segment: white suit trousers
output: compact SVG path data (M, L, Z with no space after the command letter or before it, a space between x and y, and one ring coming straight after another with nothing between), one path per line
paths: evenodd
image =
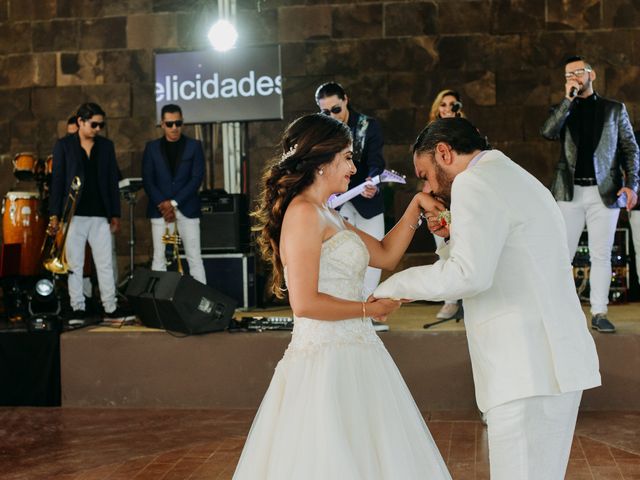
M571 259L574 257L585 222L588 232L588 244L591 264L590 271L590 302L592 316L601 313L607 313L608 297L612 276L611 255L620 208L607 208L602 202L597 186L574 186L574 196L572 202L559 201L558 205L563 215L567 230L568 243Z
M486 413L490 462L490 480L563 480L566 472L582 391L577 391L551 396L537 396L512 401L490 409Z
M184 249L186 258L188 262L190 275L201 283L206 284L206 277L201 252L200 229L200 218L187 218L178 210L176 210L176 218L179 232ZM168 225L170 234L175 231L175 222L168 224L161 218L151 218L152 231L153 253L152 270L161 271L166 271L165 246L162 242L162 238Z
M367 219L361 216L350 201L342 206L339 212L344 219L357 228L379 240L383 238L385 234L384 216L382 213L371 218ZM381 276L381 270L373 267L367 267L364 280L364 285L363 294L365 299L370 296L379 284Z
M631 228L632 239L634 247L635 252L635 256L636 272L638 276L638 282L640 282L640 211L634 210L629 213L629 220Z
M70 270L68 277L68 285L71 307L75 310L85 310L85 300L83 290L83 272L85 256L85 245L87 241L90 245L97 276L101 299L104 310L109 313L116 309L116 293L112 260L112 237L108 220L104 217L74 216L71 221L67 235L66 253Z

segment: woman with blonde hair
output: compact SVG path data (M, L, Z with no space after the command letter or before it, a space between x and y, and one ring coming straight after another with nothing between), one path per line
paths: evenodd
M398 299L363 299L363 284L367 265L391 270L396 266L413 237L421 211L437 212L444 207L426 193L417 193L396 225L381 241L352 226L326 205L330 194L345 192L356 169L352 159L352 137L348 126L326 115L312 114L301 117L289 125L282 138L282 155L265 170L259 208L254 214L261 253L274 267L272 291L281 298L287 292L294 315L294 328L291 341L275 372L252 426L234 475L234 480L323 480L327 479L408 480L451 480L446 466L412 397L394 362L374 330L369 317L382 320L400 306Z
M465 117L462 107L463 107L460 95L457 91L450 89L444 89L438 93L432 104L429 117L429 123L439 118L457 117ZM444 304L435 317L440 321L443 320L459 320L463 318L463 309L461 300L455 299L445 300ZM438 249L444 241L441 237L433 235ZM426 323L425 328L430 325Z

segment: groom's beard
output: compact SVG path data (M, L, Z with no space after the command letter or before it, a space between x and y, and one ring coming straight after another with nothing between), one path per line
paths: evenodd
M450 208L451 200L451 190L454 177L455 176L451 176L441 168L438 164L434 162L436 178L439 189L431 192L444 203L447 208Z

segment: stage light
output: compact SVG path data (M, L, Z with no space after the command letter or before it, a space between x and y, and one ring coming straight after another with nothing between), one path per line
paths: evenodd
M227 51L234 47L238 37L238 34L234 26L226 20L219 20L211 27L208 33L208 38L215 50L222 51L222 52Z
M36 283L33 291L28 297L28 308L29 312L32 317L43 315L59 315L61 308L61 304L56 294L55 287L53 280L48 278L41 278Z

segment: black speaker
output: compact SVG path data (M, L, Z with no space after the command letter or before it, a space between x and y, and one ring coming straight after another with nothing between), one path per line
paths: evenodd
M202 284L191 277L177 272L165 272L153 271L137 268L125 292L135 312L145 326L190 334L195 334L219 331L227 329L236 307L236 301L212 288Z
M201 248L203 253L246 252L249 248L249 227L248 204L247 196L243 194L229 194L222 190L208 190L200 193L201 211L200 227L201 231Z

